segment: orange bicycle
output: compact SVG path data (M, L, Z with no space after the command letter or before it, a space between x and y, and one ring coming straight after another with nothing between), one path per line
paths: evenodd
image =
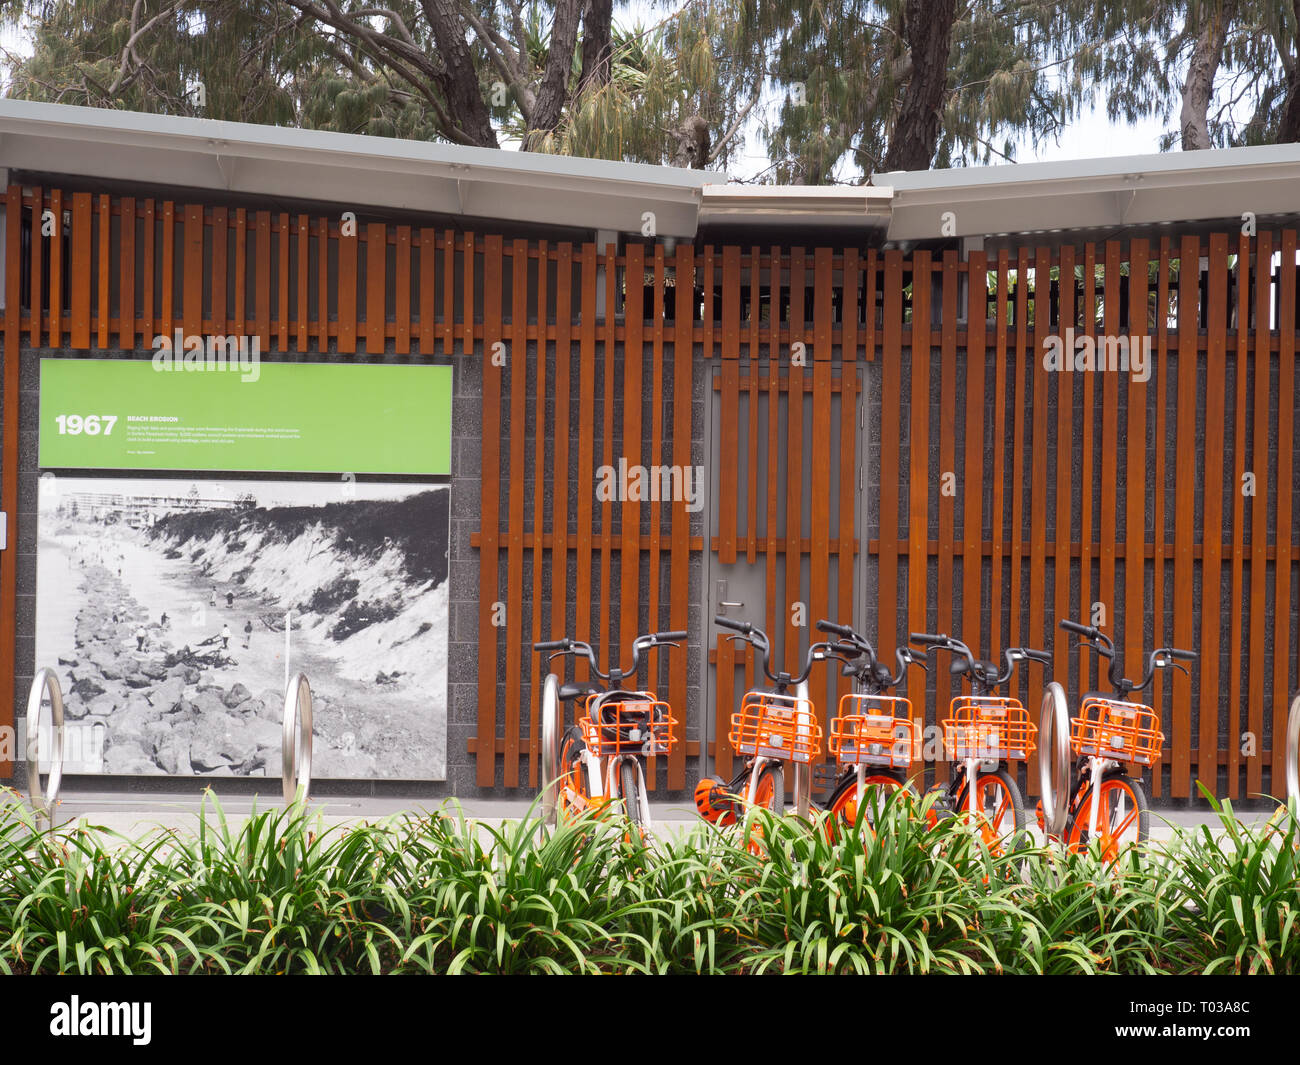
M613 666L608 673L601 672L590 644L569 639L536 643L533 650L549 654L548 664L556 658L570 656L586 658L594 675L606 683L590 682L561 683L554 672L548 674L543 690L542 725L542 752L545 774L542 807L546 821L567 820L585 811L620 804L629 821L643 829L650 829L651 819L645 783L646 758L669 754L676 742L676 721L668 704L651 693L622 687L626 679L635 681L645 652L657 646L679 647L687 632L663 632L638 636L632 643L632 666L626 671ZM576 724L562 730L562 704L582 698L584 706Z
M718 777L706 777L698 783L694 794L698 812L706 820L720 826L730 826L743 818L745 808L758 806L782 814L785 804L785 762L794 766L796 809L808 802L812 765L821 755L822 729L817 721L813 703L804 692L807 679L815 662L838 657L827 642L811 644L802 672L796 676L784 671L773 673L770 667L770 643L765 633L752 625L717 615L714 623L740 634L729 639L750 644L756 649L760 668L774 685L771 689L756 689L745 694L740 711L732 715L728 739L733 749L746 759L740 770L729 783Z
M1047 836L1078 852L1086 851L1091 841L1099 841L1106 860L1113 861L1125 845L1145 843L1149 835L1149 813L1142 778L1144 768L1158 764L1165 741L1156 712L1149 706L1130 700L1129 696L1150 686L1157 668L1177 668L1186 672L1177 660L1195 660L1195 652L1166 647L1153 650L1141 681L1122 678L1111 639L1095 628L1062 619L1060 627L1083 638L1094 652L1109 661L1108 675L1116 697L1092 693L1084 694L1078 716L1068 719L1064 689L1053 681L1045 694L1041 721L1045 741L1050 733L1050 749L1055 757L1040 759L1040 798L1037 810L1038 824ZM1077 760L1070 774L1068 760L1071 751ZM1124 765L1136 768L1132 776Z
M827 828L833 832L839 824L854 825L868 787L874 786L888 792L908 788L907 775L912 763L921 756L921 739L912 715L910 700L891 694L905 679L908 664L928 669L925 657L904 644L896 650L897 674L878 660L872 644L850 627L823 620L816 623L819 630L839 637L830 649L847 661L841 672L854 678L855 691L841 697L837 715L830 723L828 747L841 773L824 808L832 815Z
M952 699L949 716L941 721L944 747L954 767L948 785L935 785L937 795L928 815L932 821L951 816L966 817L976 826L991 853L1000 853L1003 840L1012 835L1014 847L1019 847L1027 821L1023 795L1009 768L1009 761L1027 759L1035 752L1037 729L1023 705L1016 699L999 697L993 693L1008 681L1019 663L1027 660L1050 666L1052 659L1046 652L1024 647L1009 648L1004 652L1005 668L1001 669L994 663L977 661L966 644L948 635L910 634L911 643L927 649L946 650L954 654L950 672L968 677L972 693Z

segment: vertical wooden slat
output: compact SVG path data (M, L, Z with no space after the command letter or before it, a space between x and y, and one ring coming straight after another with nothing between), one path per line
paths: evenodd
M372 223L367 226L366 245L366 323L365 342L368 355L383 354L385 347L386 319L385 309L387 244L386 226L381 223Z
M618 293L617 249L613 243L607 243L604 256L605 308L598 330L604 358L602 438L602 465L610 469L616 468L614 452L615 406L615 382L617 359L616 328ZM613 508L611 499L601 503L600 567L598 611L599 647L598 660L603 671L618 665L619 649L612 646L613 635L611 594L613 537Z
M98 289L97 296L98 307L97 318L97 345L101 350L108 349L111 311L110 302L110 254L112 231L112 221L111 198L106 194L100 194L98 204L98 216L99 228L97 274Z
M1276 499L1274 538L1275 548L1275 574L1273 662L1272 793L1279 798L1285 794L1286 736L1289 704L1292 692L1290 675L1292 610L1291 605L1291 567L1293 534L1293 461L1295 381L1296 279L1296 230L1289 228L1282 233L1278 303L1279 349Z
M521 721L520 705L524 606L523 593L525 465L528 441L526 432L528 351L527 334L527 282L528 242L522 238L512 241L511 279L512 291L510 342L506 357L509 374L509 478L508 482L506 640L504 781L507 789L519 786L519 752ZM374 331L371 325L367 341L368 348Z
M247 284L247 214L245 208L237 208L235 219L235 236L234 243L235 259L234 282L235 286L234 301L235 330L238 335L247 335L249 331L246 302Z
M435 229L426 226L420 230L420 261L419 324L420 351L421 355L433 355L434 343L436 332L436 288L437 234ZM563 633L555 633L553 638L560 639Z
M1243 232L1239 237L1236 270L1237 291L1236 326L1237 331L1233 457L1234 461L1230 490L1232 501L1232 556L1230 602L1228 710L1228 798L1236 799L1240 796L1242 712L1242 609L1245 592L1244 577L1245 542L1244 538L1245 504L1243 485L1247 462L1246 451L1246 434L1250 323L1251 239Z
M530 643L543 640L542 621L546 484L558 478L547 476L547 469L558 474L560 466L547 464L547 345L545 334L548 280L546 242L539 243L539 269L536 289L539 325L535 364L535 382L534 435L532 461L534 465L533 536L531 555L531 616ZM529 785L535 789L540 783L538 768L541 729L540 710L541 677L538 657L530 652L525 656L529 666ZM399 231L397 263L400 276L403 256ZM523 435L522 424L512 427L512 438ZM512 476L512 481L523 483L522 470ZM402 315L397 313L397 329L402 330ZM409 232L407 246L409 266Z
M810 539L811 548L808 623L810 627L829 615L831 506L831 492L832 314L833 278L831 248L816 248L814 255L813 392L811 436ZM824 729L834 713L834 705L827 705L827 695L837 682L838 670L826 669L823 676L819 667L809 678L811 696Z
M676 248L673 360L673 463L684 470L691 466L691 405L694 373L693 332L694 251L688 243ZM685 631L688 627L690 541L689 515L685 498L675 499L672 507L670 581L671 597L670 617L672 630ZM670 705L685 712L688 660L689 652L684 650L670 655L671 669L669 691ZM669 755L668 788L677 790L685 785L686 745L679 742ZM703 622L706 633L713 627L707 616ZM697 491L703 492L703 486L697 482Z
M204 227L203 206L198 204L188 204L184 207L182 282L182 320L185 337L197 335L203 333L202 310L203 280L203 245Z
M64 266L62 190L55 188L50 191L50 208L53 220L53 232L50 238L49 272L50 276L49 297L49 346L54 349L62 346L62 278ZM146 258L146 269L152 278L152 254ZM152 338L152 325L148 329Z
M1082 417L1080 451L1080 581L1079 620L1086 625L1092 625L1094 604L1092 578L1093 540L1093 503L1096 489L1094 478L1094 374L1085 372L1082 376ZM1095 341L1097 331L1095 298L1096 256L1095 244L1088 242L1084 248L1083 307L1082 323L1086 335ZM1079 692L1094 691L1095 655L1082 640L1079 645Z
M749 253L750 272L749 387L748 391L747 480L745 541L747 562L751 567L756 563L758 532L758 500L760 491L758 478L759 458L759 351L761 280L761 257L759 247L753 246Z
M332 289L329 283L329 272L330 223L328 217L319 217L317 221L317 241L316 245L318 296L316 331L318 352L322 354L327 353L330 347L330 324L329 295Z
M1264 655L1261 650L1272 640L1272 621L1266 616L1267 532L1270 402L1272 233L1260 232L1257 239L1256 268L1255 350L1252 370L1253 408L1251 472L1255 475L1255 492L1251 507L1250 538L1250 606L1248 684L1248 730L1253 734L1257 751L1262 751L1264 738ZM1258 794L1263 788L1263 757L1257 756L1247 761L1247 795Z
M123 197L120 203L120 239L119 328L119 347L124 350L134 350L136 345L135 286L136 262L136 210L134 197ZM221 259L224 264L224 244ZM224 272L221 281L224 290Z
M987 254L976 250L969 255L968 335L966 372L964 381L965 399L964 455L961 488L963 515L962 595L963 613L960 632L963 640L978 651L981 647L983 597L981 591L983 512L986 407L985 392L987 309Z
M72 196L72 221L70 267L70 347L83 350L90 348L92 273L92 198L90 193L75 192Z
M739 343L740 251L738 247L726 246L722 255L722 275L721 398L718 483L718 561L724 565L735 563L737 556L737 514L739 506Z
M626 276L624 312L625 338L623 358L622 453L629 470L641 464L644 384L643 305L644 245L630 243L626 250ZM640 550L641 504L628 493L621 508L620 583L620 615L617 658L629 653L630 644L637 634L638 614L641 603L639 574Z
M1146 476L1149 462L1146 444L1147 406L1149 382L1138 381L1131 373L1128 384L1127 421L1125 429L1127 464L1124 479L1126 518L1124 617L1124 660L1127 664L1143 661L1144 621L1149 615L1145 602L1145 522ZM1130 244L1129 295L1129 324L1130 342L1143 343L1150 334L1147 325L1149 245L1145 239L1135 239ZM1155 373L1154 352L1148 351L1148 372Z
M908 630L927 631L928 501L930 480L929 471L929 414L931 346L930 305L931 281L931 257L928 251L917 251L913 258L911 344L910 350L911 378L908 394L910 407L909 443L908 566ZM935 722L944 715L946 708L942 703L942 688L936 676ZM941 758L935 764L936 780L947 773L947 763Z
M899 507L901 419L898 402L882 402L880 414L880 525L878 563L878 653L886 661L892 658L899 639L897 618L899 523ZM902 254L890 248L885 252L884 269L882 347L879 373L882 397L901 397Z
M1051 249L1040 246L1035 251L1034 284L1035 311L1032 343L1028 355L1033 391L1031 446L1029 623L1024 638L1025 645L1044 650L1048 646L1045 617L1046 585L1046 526L1048 506L1048 374L1042 356L1046 338L1052 328L1050 291ZM1043 669L1030 662L1025 671L1028 682L1027 706L1041 706ZM1029 780L1036 781L1038 756L1036 752L1028 761Z
M1217 796L1218 790L1219 707L1221 694L1219 657L1222 601L1220 577L1223 513L1224 391L1226 387L1227 273L1228 242L1226 234L1216 233L1209 238L1208 283L1205 432L1201 580L1201 633L1198 677L1200 692L1198 778Z
M273 280L271 274L271 228L269 211L258 211L256 215L255 246L254 252L255 326L262 351L268 351L270 344L270 310Z
M455 321L455 230L444 230L443 245L443 274L444 318L442 331L443 343L443 356L451 358L454 354L456 330Z
M296 227L297 273L296 295L297 299L296 345L299 352L307 352L309 344L309 276L310 228L309 217L305 214L298 214Z
M570 373L572 333L572 244L565 242L557 247L554 444L554 475L552 479L551 626L547 639L555 640L567 636L568 548L568 512L571 418L570 413L571 378ZM432 315L426 319L422 310L422 351L425 343L424 325L432 323ZM425 279L421 276L422 294Z
M357 330L357 272L359 249L359 235L354 222L347 233L340 227L337 248L338 275L337 280L337 349L340 354L352 354L356 352ZM445 307L449 319L453 317L453 301L449 299Z
M5 319L3 374L3 417L0 421L0 507L8 516L8 536L18 543L20 517L18 505L20 355L21 349L20 326L22 187L11 183L5 191ZM8 731L14 727L15 654L15 625L7 623L0 627L0 726ZM16 569L17 551L11 547L0 553L0 617L16 619ZM0 755L0 776L12 776L13 758ZM35 224L39 235L39 201Z
M841 315L841 379L838 559L835 621L853 626L866 626L866 619L859 616L853 595L855 570L857 487L859 472L857 463L858 391L857 371L858 359L858 285L863 273L857 249L846 248L843 253L843 297ZM837 701L851 690L849 678L839 677L836 689Z
M164 201L161 222L161 258L159 266L159 332L172 340L175 321L175 204L171 201Z
M1013 377L1013 443L1011 521L1011 558L1009 586L1008 646L1020 646L1022 630L1021 597L1024 545L1023 521L1025 501L1025 408L1027 404L1026 364L1033 356L1027 352L1028 309L1029 287L1028 280L1029 258L1028 248L1020 248L1017 254L1017 283L1015 353L1012 363ZM1013 697L1019 697L1019 670L1012 673L1006 692ZM1001 650L990 648L991 657Z
M784 255L780 248L774 246L771 250L772 299L771 324L768 360L768 382L767 407L768 412L766 497L765 620L764 630L775 638L779 608L777 582L778 498L777 485L779 468L780 384L782 349L780 334L784 319L780 299L782 274L784 269ZM723 709L719 707L720 729Z
M401 225L396 228L395 275L395 354L405 355L410 353L411 315L411 226ZM541 284L545 283L546 275L544 269L540 276ZM543 309L543 316L540 320L545 322Z
M496 729L499 635L498 621L501 451L502 367L491 356L502 332L502 237L492 234L485 238L484 273L485 305L484 339L480 354L483 384L483 404L481 454L482 485L480 537L478 703L476 760L476 784L485 788L496 783ZM342 264L345 243L351 242L351 255L355 255L355 239L340 238L340 260ZM340 348L343 344L344 313L340 308ZM454 310L449 303L447 313L450 318Z
M993 656L1001 645L1003 589L1002 571L1005 552L1005 441L1008 326L1009 302L1009 255L1004 247L997 252L997 292L995 352L994 425L992 472L992 511L991 532L992 538L989 628L989 654Z
M1199 268L1199 238L1185 235L1180 244L1176 434L1177 455L1196 455L1196 369L1198 358ZM1175 476L1175 543L1173 597L1174 646L1192 648L1194 596L1193 584L1195 535L1194 514L1195 462L1178 463ZM1190 777L1191 721L1190 684L1185 674L1176 671L1172 681L1174 704L1171 796L1181 798L1191 794Z
M32 188L32 231L30 263L30 312L29 347L38 348L43 347L43 304L44 300L43 279L43 255L47 239L44 235L44 193L40 185Z
M279 351L283 352L288 350L290 303L290 263L289 214L282 212L278 215L277 280L278 301L277 306L277 335Z
M1154 534L1153 561L1153 593L1154 645L1164 645L1167 637L1165 598L1165 515L1167 490L1166 469L1167 438L1166 427L1166 385L1169 369L1168 349L1169 343L1168 331L1171 255L1171 238L1161 238L1157 293L1157 359L1155 371L1156 387L1154 440L1155 444L1153 512ZM1161 715L1164 701L1164 673L1158 669L1153 682L1151 706ZM1162 770L1153 773L1152 796L1161 796L1164 787ZM1170 743L1166 737L1166 750Z
M955 613L953 603L953 569L955 529L956 473L957 344L958 290L957 252L951 248L943 254L940 350L940 402L939 437L938 552L935 631L954 632ZM941 713L951 698L952 680L950 672L941 669L935 674L936 705ZM928 403L928 394L913 393L914 397L925 396Z
M597 253L595 244L584 244L581 253L581 291L579 307L579 455L577 475L577 497L575 619L574 639L590 643L592 611L593 487L595 483L595 455L594 448L597 270ZM585 661L575 663L576 679L587 680L589 667Z
M664 379L663 351L664 331L664 301L665 261L662 244L654 246L652 267L653 283L651 348L652 364L650 399L651 414L649 467L653 470L663 465ZM661 631L665 626L661 625L661 552L663 504L671 500L671 491L666 500L652 493L646 504L649 516L649 552L647 600L648 605L649 631ZM649 656L649 689L658 692L660 688L660 671L661 655L656 648ZM653 791L657 774L651 772L648 784Z
M228 257L227 236L228 208L216 206L213 210L212 225L212 267L211 302L212 332L217 335L226 335L228 330L227 279L227 261Z
M803 401L805 392L804 371L805 353L796 359L792 353L790 359L787 416L788 434L786 438L787 468L785 490L785 593L783 605L786 631L784 649L785 668L796 674L802 667L800 626L796 625L793 604L804 603L805 624L809 623L806 616L807 606L802 593L803 469ZM806 352L805 320L806 254L802 247L790 250L790 343L792 352L796 343L804 345L800 350Z
M1057 623L1054 633L1054 655L1053 676L1068 689L1070 635L1059 627L1059 620L1075 620L1071 607L1070 585L1071 563L1073 440L1073 372L1055 373L1057 392L1055 548L1054 569L1054 611ZM1076 250L1070 244L1060 247L1059 278L1059 317L1056 334L1064 341L1076 319L1074 271ZM1067 348L1064 355L1073 361L1074 352Z
M1119 370L1107 369L1101 373L1103 401L1100 474L1100 508L1099 598L1105 609L1105 629L1112 638L1117 635L1118 607L1115 595L1116 547L1116 516L1118 512L1118 424ZM1097 351L1098 365L1109 366L1112 356L1108 350L1111 340L1119 336L1119 304L1121 288L1119 242L1109 240L1105 246L1103 336Z

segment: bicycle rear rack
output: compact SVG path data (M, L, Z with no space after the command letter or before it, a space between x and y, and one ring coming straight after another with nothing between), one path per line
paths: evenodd
M36 673L29 691L26 718L28 734L27 751L29 800L37 819L44 817L48 827L52 825L52 814L58 800L62 777L65 741L64 709L61 688L55 671L45 666ZM47 783L43 789L40 782L40 750L41 708L47 694L50 703L53 738Z

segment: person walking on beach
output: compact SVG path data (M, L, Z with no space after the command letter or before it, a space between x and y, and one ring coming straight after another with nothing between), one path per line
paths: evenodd
M142 623L141 625L137 627L135 634L137 641L137 650L142 652L147 635L147 632Z
M244 639L243 646L246 650L250 647L251 635L253 628L251 620L247 620L244 629Z
M232 634L228 624L224 624L221 633L222 646L223 650L228 650L229 640Z

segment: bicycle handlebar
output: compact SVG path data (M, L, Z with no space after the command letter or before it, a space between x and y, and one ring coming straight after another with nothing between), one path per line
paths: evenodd
M770 642L765 632L750 623L740 622L718 615L713 618L718 626L738 632L739 636L732 639L742 639L751 644L758 653L762 670L771 682L781 688L801 683L807 679L815 663L833 657L847 662L844 651L836 644L828 642L815 642L810 645L802 671L796 676L785 672L773 673L770 663ZM856 655L858 649L853 648Z
M557 641L544 641L533 644L534 651L541 653L553 652L551 658L566 655L585 657L596 676L604 680L619 683L623 677L634 676L639 672L642 652L657 646L678 646L678 641L688 638L688 632L676 630L646 634L636 637L632 643L632 666L627 670L619 670L617 664L607 673L600 670L593 649L589 643L573 640L567 637Z
M1108 660L1108 678L1115 691L1122 696L1145 689L1151 684L1157 668L1182 668L1173 660L1196 660L1196 652L1170 647L1155 648L1148 657L1146 668L1140 682L1123 677L1115 654L1114 641L1096 628L1085 626L1079 623L1063 619L1059 622L1061 629L1081 636L1093 651Z
M968 646L962 641L946 634L911 633L908 640L923 647L946 650L965 658L973 687L983 687L991 691L1005 684L1010 678L1019 660L1034 661L1050 667L1053 660L1049 653L1029 647L1013 647L1005 649L1003 657L1006 664L1005 669L989 674L985 674Z

